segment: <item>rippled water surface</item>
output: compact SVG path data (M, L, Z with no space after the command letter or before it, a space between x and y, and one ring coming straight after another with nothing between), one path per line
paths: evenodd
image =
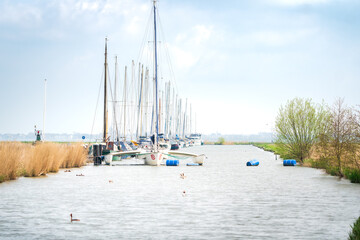
M184 239L346 239L351 225L360 214L360 185L326 175L320 170L302 167L283 167L281 160L275 160L274 155L251 146L201 146L183 150L190 152L205 153L208 158L203 167L185 166L183 161L179 167L156 167L129 164L118 166L88 166L68 172L60 171L59 173L37 178L24 178L0 184L0 239ZM246 162L254 158L260 161L259 167L246 167ZM70 213L81 222L70 222ZM181 172L185 173L186 179L179 178ZM181 195L185 189L186 196ZM85 176L75 176L81 173Z

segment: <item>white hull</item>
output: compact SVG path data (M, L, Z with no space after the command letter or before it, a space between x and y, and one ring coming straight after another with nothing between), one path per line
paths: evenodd
M199 163L197 164L203 165L204 161L206 157L203 153L202 155L199 155L193 158L194 163Z
M148 154L147 154L145 158L145 164L147 165L156 166L160 166L163 160L164 156L162 152L152 152Z
M113 155L109 154L108 155L104 155L104 161L106 165L111 165L112 163Z

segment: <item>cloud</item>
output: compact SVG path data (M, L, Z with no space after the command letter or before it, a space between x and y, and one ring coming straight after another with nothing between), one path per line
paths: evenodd
M75 8L79 9L83 11L97 11L99 8L99 3L97 2L90 2L84 1L86 2L78 2L75 7Z
M186 69L191 67L195 65L199 60L199 56L192 51L183 49L174 45L169 45L169 48L171 52L174 57L175 62L175 66L180 69Z
M118 29L122 29L131 34L138 34L143 28L142 23L144 22L148 14L149 5L141 3L137 0L110 0L106 1L94 0L83 0L79 1L73 0L64 0L57 3L55 8L59 10L61 21L71 25L76 24L83 26L86 30L94 32L99 31L109 31L114 30L114 25ZM91 25L88 24L90 21Z
M9 4L8 2L4 2L0 7L0 23L8 23L25 26L31 26L35 24L40 22L42 19L42 11L38 8L30 5L22 4Z
M208 50L208 45L213 35L213 26L201 25L196 25L189 30L185 32L180 33L176 36L174 45L169 45L170 50L174 57L176 66L181 69L186 69L191 67L197 64L200 59Z
M213 29L214 28L210 26L198 25L193 28L193 32L195 32L194 38L193 41L196 45L200 45L208 41L212 34Z
M299 29L301 30L285 31L261 31L253 33L247 36L249 42L253 42L258 43L269 46L282 46L293 43L313 35L319 30L313 29Z
M294 6L305 5L309 5L324 4L330 2L330 0L267 0L276 4L288 6Z

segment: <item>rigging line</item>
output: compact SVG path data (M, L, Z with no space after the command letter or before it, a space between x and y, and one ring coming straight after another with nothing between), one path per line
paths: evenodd
M92 126L91 131L90 138L88 139L92 140L93 133L93 129L94 127L95 121L97 110L98 105L100 96L100 94L102 87L104 73L104 69L102 72L100 84L99 89L97 101L95 109L94 117Z
M148 18L147 25L145 29L145 31L142 42L141 43L139 52L138 56L137 61L136 63L140 63L139 62L142 57L144 51L144 47L146 42L146 40L148 37L148 36L150 29L151 22L152 16L152 7L150 10L150 13Z
M172 64L168 47L165 35L163 28L162 22L160 16L159 12L158 14L158 20L163 39L164 39L164 45L166 56L170 70L171 73L174 81L173 81L177 92L178 92L178 88L177 87L175 75Z
M113 119L114 117L116 131L118 131L117 126L116 112L115 109L116 107L114 103L115 103L113 95L112 86L111 88L111 83L110 74L108 74L109 82L110 93L111 99L113 101L111 101L113 104L112 103L113 107ZM107 72L109 72L109 68L107 66Z

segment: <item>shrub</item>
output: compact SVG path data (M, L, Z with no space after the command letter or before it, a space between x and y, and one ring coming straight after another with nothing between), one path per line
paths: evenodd
M223 145L225 143L225 139L223 137L219 137L218 140L218 142L215 142L215 145Z
M351 228L352 228L352 232L349 233L349 238L347 239L352 240L360 240L360 216L356 221Z
M360 183L360 170L358 169L345 169L344 172L345 177L349 179L352 183Z

